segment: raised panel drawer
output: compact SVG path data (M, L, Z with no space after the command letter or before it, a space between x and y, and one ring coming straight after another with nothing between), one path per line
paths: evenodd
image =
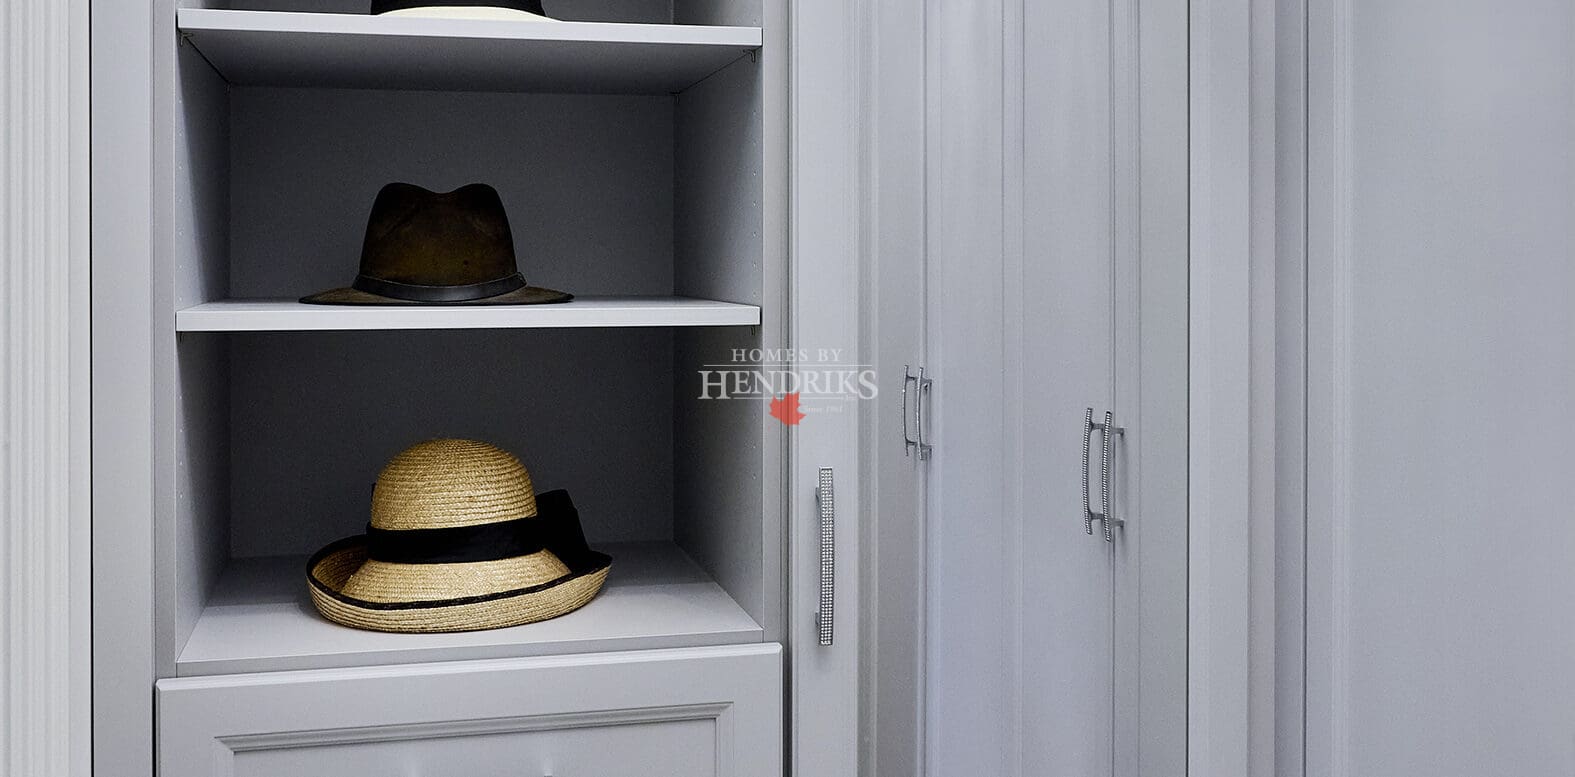
M778 644L723 647L170 679L157 683L160 777L347 777L355 775L397 775L401 777L642 777L782 777L782 662Z

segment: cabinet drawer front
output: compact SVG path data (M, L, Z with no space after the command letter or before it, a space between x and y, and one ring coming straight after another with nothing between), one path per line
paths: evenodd
M587 725L582 721L528 719L494 722L495 731L478 733L475 726L462 723L356 732L326 741L271 738L225 742L232 755L230 773L238 777L344 777L348 775L420 775L424 777L569 777L573 775L596 775L600 777L647 777L654 775L709 777L717 776L718 721L720 710L700 707L691 711L700 717L678 719L686 710L669 710L650 721ZM641 717L609 713L602 721Z
M628 653L173 679L158 682L160 777L346 777L354 775L398 775L402 777L609 777L661 775L685 777L780 777L782 770L781 647L771 644Z

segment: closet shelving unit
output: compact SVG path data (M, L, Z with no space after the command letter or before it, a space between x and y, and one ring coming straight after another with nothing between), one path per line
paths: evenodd
M784 434L762 401L701 399L699 371L720 364L750 368L737 354L780 339L785 268L781 129L785 87L767 75L759 0L606 0L578 5L596 20L504 23L245 8L180 7L161 112L169 122L157 181L168 191L170 221L156 265L155 322L167 335L156 358L156 651L162 677L208 675L781 641L781 465ZM303 565L311 550L365 526L369 488L384 461L410 443L440 435L490 440L521 455L539 489L569 488L591 540L615 556L607 587L590 605L559 619L510 629L437 635L380 634L323 621L307 600ZM353 278L367 211L379 187L399 179L442 191L478 180L496 186L508 209L523 274L531 283L574 292L573 303L527 307L324 307L295 301Z

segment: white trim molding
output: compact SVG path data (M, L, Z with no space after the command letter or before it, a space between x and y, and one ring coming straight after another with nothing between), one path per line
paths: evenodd
M1307 204L1307 490L1305 774L1309 777L1344 777L1349 774L1349 545L1351 465L1351 332L1353 180L1352 159L1352 0L1310 0L1308 9L1307 92L1308 105Z
M1188 775L1218 777L1249 774L1250 612L1250 499L1251 237L1250 95L1251 17L1248 0L1191 0L1190 51L1190 216L1189 500Z
M8 0L0 9L0 149L0 242L5 256L0 278L0 308L4 313L0 392L0 594L0 773L15 775L86 775L90 770L89 740L81 734L90 726L88 431L88 239L87 5L86 0Z

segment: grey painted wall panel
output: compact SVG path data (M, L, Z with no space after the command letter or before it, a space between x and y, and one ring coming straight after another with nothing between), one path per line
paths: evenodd
M1568 469L1575 456L1575 312L1569 301L1575 278L1575 6L1556 0L1448 4L1401 0L1384 3L1312 3L1310 194L1308 774L1407 777L1495 774L1552 777L1575 773L1575 621L1567 616L1575 578L1575 524L1569 517L1575 486Z

